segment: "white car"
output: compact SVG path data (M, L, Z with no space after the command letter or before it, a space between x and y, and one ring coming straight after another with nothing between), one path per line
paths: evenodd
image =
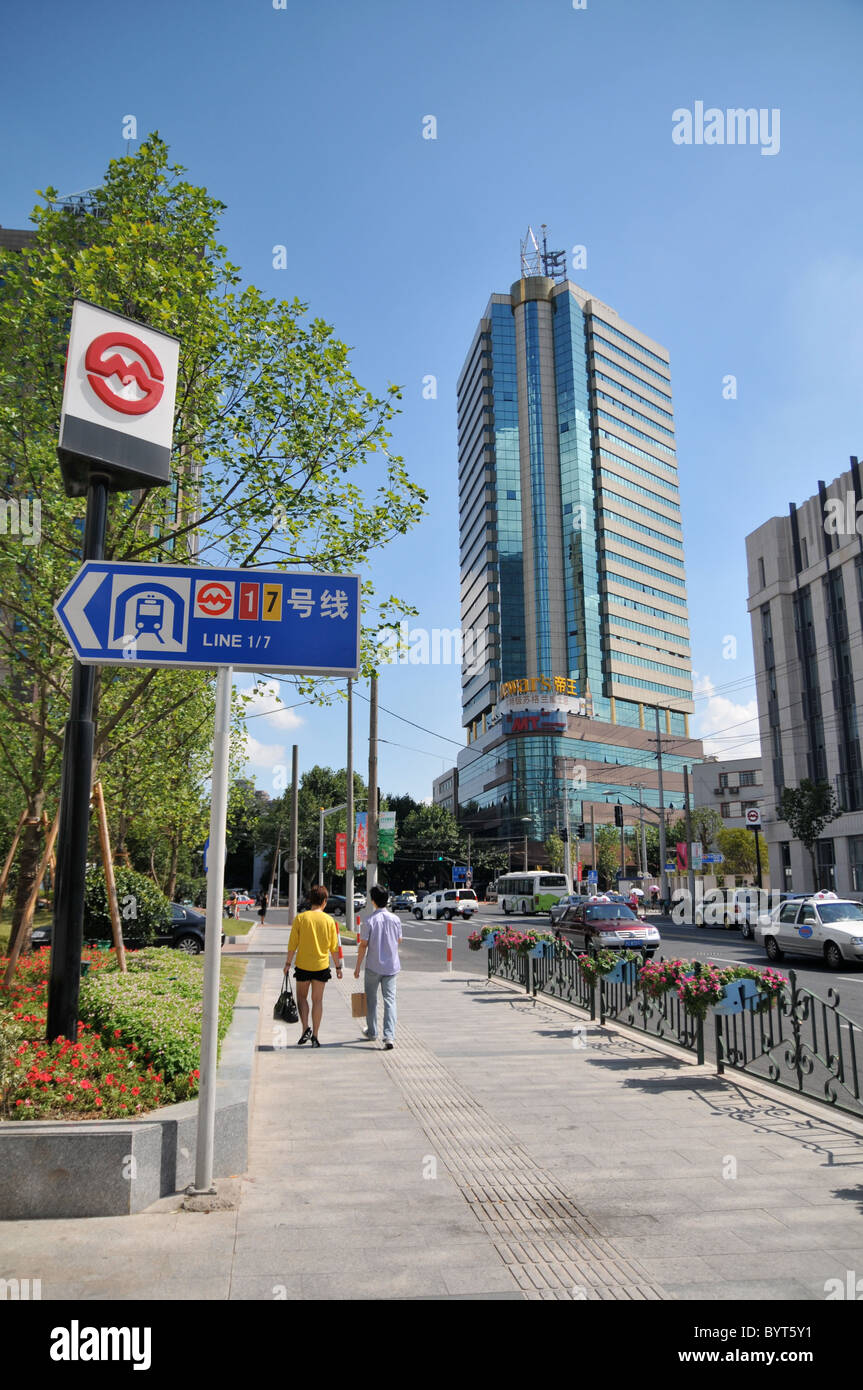
M786 954L821 958L830 969L840 970L846 962L863 963L863 904L852 900L839 899L835 893L825 892L800 900L789 899L759 919L755 934L757 942L762 945L770 962L780 961Z
M470 918L478 909L478 901L473 890L446 889L431 893L414 907L414 915L417 920L439 920L452 917Z

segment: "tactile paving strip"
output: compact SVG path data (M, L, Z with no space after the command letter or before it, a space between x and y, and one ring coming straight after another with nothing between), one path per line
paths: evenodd
M618 1253L612 1244L574 1204L552 1176L537 1165L515 1136L503 1125L491 1117L416 1035L400 1023L397 1050L381 1059L480 1224L528 1299L623 1300L666 1300L670 1296L631 1259Z

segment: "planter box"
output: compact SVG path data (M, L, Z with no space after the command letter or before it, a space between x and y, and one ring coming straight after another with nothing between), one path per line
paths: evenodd
M198 1098L148 1113L137 1120L60 1122L56 1121L0 1122L0 1220L124 1215L139 1212L161 1198L182 1190L195 1179ZM250 960L235 1003L231 1026L222 1043L216 1090L214 1172L218 1177L243 1172L247 1166L248 1103L255 1053L264 960Z
M634 961L618 960L612 970L601 977L606 982L612 984L624 984L628 986L635 986L638 966Z
M544 942L536 945L529 953L532 959L540 960L547 958L552 958L554 953L554 943Z
M753 979L744 978L730 982L724 986L722 997L714 1007L716 1015L725 1016L740 1014L746 1011L755 1011L759 1008L762 998Z

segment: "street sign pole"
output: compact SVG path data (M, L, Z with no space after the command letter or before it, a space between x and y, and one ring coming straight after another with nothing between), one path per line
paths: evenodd
M54 887L54 909L46 1036L50 1042L62 1036L77 1043L81 958L94 739L93 704L96 670L75 660L73 664L70 710L64 737L56 877ZM93 474L88 483L83 560L103 558L107 524L108 478Z
M208 863L203 1008L201 1027L201 1045L195 1183L189 1195L214 1193L213 1178L215 1116L222 916L226 836L232 671L231 666L220 666L218 672L214 729L214 752L211 791L210 843Z

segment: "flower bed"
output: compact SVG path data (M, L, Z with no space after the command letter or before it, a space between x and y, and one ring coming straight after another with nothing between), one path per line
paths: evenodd
M160 947L127 953L128 974L120 974L113 951L84 950L83 959L90 962L90 971L81 986L78 1040L44 1040L50 951L46 949L19 960L10 992L0 995L0 1114L9 1119L70 1119L125 1118L189 1097L197 1093L203 980L203 960ZM220 1042L229 1026L237 984L222 979L218 1025Z
M619 962L641 962L642 957L640 952L630 951L617 951L609 949L603 949L591 955L578 955L578 965L582 976L589 986L593 987L601 976L607 975L613 971Z
M555 939L552 934L531 929L524 931L514 928L509 927L497 931L495 944L497 949L504 955L512 953L527 955L540 943L548 942L553 944Z

